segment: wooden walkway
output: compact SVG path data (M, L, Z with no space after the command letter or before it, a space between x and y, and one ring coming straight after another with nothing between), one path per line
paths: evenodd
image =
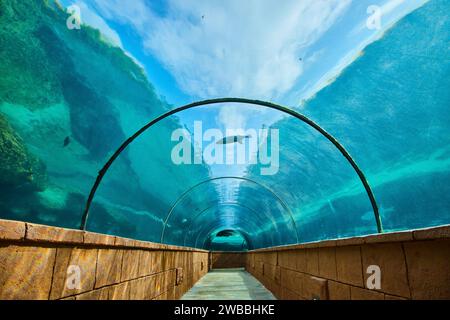
M255 278L243 269L213 269L194 285L195 286L182 297L182 300L275 300L275 297Z

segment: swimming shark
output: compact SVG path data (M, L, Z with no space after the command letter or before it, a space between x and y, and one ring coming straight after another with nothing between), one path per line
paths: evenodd
M252 136L248 135L244 136L240 135L237 135L233 136L229 136L222 139L218 141L217 140L217 144L224 144L238 143L242 144L243 143L243 139L249 138Z

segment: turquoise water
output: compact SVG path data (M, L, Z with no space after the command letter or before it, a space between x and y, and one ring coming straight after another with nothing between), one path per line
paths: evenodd
M351 167L329 141L308 126L277 111L244 104L221 104L184 111L167 118L150 128L125 150L107 173L93 201L87 226L88 230L151 241L207 248L241 250L373 233L377 231L372 208L362 184ZM0 4L0 217L79 229L87 197L99 170L123 141L155 117L174 108L156 94L143 69L120 49L107 43L96 30L86 27L73 32L65 26L66 15L52 2L3 0ZM450 56L449 52L450 22L447 13L450 1L433 0L396 23L382 38L368 46L361 55L333 81L296 109L318 123L342 143L365 173L377 199L385 231L427 227L450 223ZM203 131L215 128L223 129L226 125L218 122L220 115L234 108L251 109L254 116L249 124L253 128L279 129L279 168L275 175L263 175L259 164L174 164L171 156L175 142L170 139L175 129L183 129L194 134L194 121L203 121ZM235 230L232 234L219 236L223 230Z

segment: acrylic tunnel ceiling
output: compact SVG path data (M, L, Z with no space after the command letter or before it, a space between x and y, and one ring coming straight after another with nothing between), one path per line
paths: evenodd
M175 1L151 2L140 0L126 6L114 1L29 1L7 0L0 2L0 217L78 229L84 223L87 230L143 240L216 250L244 250L377 233L390 231L450 224L450 54L448 44L450 37L449 1L288 1L283 5L268 1L265 7L231 1L218 7L208 2L195 2L189 8ZM275 102L279 109L245 100L223 100L178 111L144 127L157 117L195 101L231 96ZM366 26L369 5L374 3L380 8L384 21L379 29ZM221 20L251 13L254 19L224 29ZM106 164L94 196L87 201L100 171ZM321 22L312 30L304 29L312 20ZM82 218L89 203L87 219Z

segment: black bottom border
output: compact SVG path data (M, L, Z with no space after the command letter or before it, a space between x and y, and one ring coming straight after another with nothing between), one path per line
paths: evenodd
M107 317L117 317L122 314L130 320L130 316L135 316L141 319L169 319L174 320L183 319L305 319L330 317L334 319L344 317L345 319L380 318L386 317L389 312L401 312L402 318L416 315L420 312L426 312L431 315L446 314L450 305L449 301L284 301L278 300L276 301L0 301L0 315L24 313L30 312L34 317L38 313L60 319L64 319L68 317L83 317L103 319Z

